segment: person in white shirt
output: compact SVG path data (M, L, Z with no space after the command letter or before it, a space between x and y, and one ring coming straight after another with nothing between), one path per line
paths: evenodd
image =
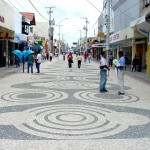
M50 58L50 63L52 60L53 55L51 51L49 54Z
M99 92L104 93L105 92L109 92L107 91L105 85L106 87L107 75L107 70L110 70L108 66L108 64L106 60L106 56L107 56L105 52L102 52L101 55L100 64L99 68L100 66L100 79L99 88Z
M36 58L37 62L37 67L36 65L37 69L37 73L40 73L40 67L42 56L40 53L40 52L39 50Z

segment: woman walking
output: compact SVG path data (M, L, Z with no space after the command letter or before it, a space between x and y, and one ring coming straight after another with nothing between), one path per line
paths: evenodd
M80 52L77 56L78 66L79 69L81 67L82 57L80 54Z

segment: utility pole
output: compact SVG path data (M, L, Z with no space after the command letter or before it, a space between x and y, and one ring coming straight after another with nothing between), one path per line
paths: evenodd
M53 13L52 8L56 8L54 7L45 7L48 9L49 19L49 53L52 52L53 52L53 32L54 28L51 27L54 25L55 25L54 18L52 21L51 18L51 14Z

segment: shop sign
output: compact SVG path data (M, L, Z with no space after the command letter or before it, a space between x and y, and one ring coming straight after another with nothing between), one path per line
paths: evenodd
M7 32L0 32L0 40L13 40L15 38L8 35L10 34Z
M110 43L116 42L119 41L120 37L120 32L116 33L112 35L109 37L110 41Z
M2 16L0 16L0 22L3 22L4 24L5 20L3 16Z

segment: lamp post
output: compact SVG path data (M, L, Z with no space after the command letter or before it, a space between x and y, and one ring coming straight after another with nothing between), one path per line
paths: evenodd
M88 22L88 18L83 17L80 19L85 19L86 21L86 26L82 27L84 28L82 29L86 31L85 42L86 46L85 47L86 52L87 50L87 33L88 29L87 26Z
M53 44L52 46L53 40L53 27L51 26L55 25L55 23L54 18L52 21L51 18L51 14L53 13L52 8L56 8L54 7L45 7L50 10L48 10L49 18L49 53L53 51Z
M58 57L59 59L60 53L61 44L60 41L60 27L63 25L58 25L59 27L59 51Z
M81 52L81 36L82 30L78 30L80 33L79 45L80 47L80 54Z
M75 26L79 29L77 31L81 32L80 33L79 43L80 47L80 54L81 52L81 39L82 29L81 31L77 25L73 25Z
M60 25L60 23L67 19L68 19L70 18L65 18L63 19L56 24L55 27L58 26L59 28L59 50L58 59L60 55L60 47L61 49L60 40L60 27L63 25Z

